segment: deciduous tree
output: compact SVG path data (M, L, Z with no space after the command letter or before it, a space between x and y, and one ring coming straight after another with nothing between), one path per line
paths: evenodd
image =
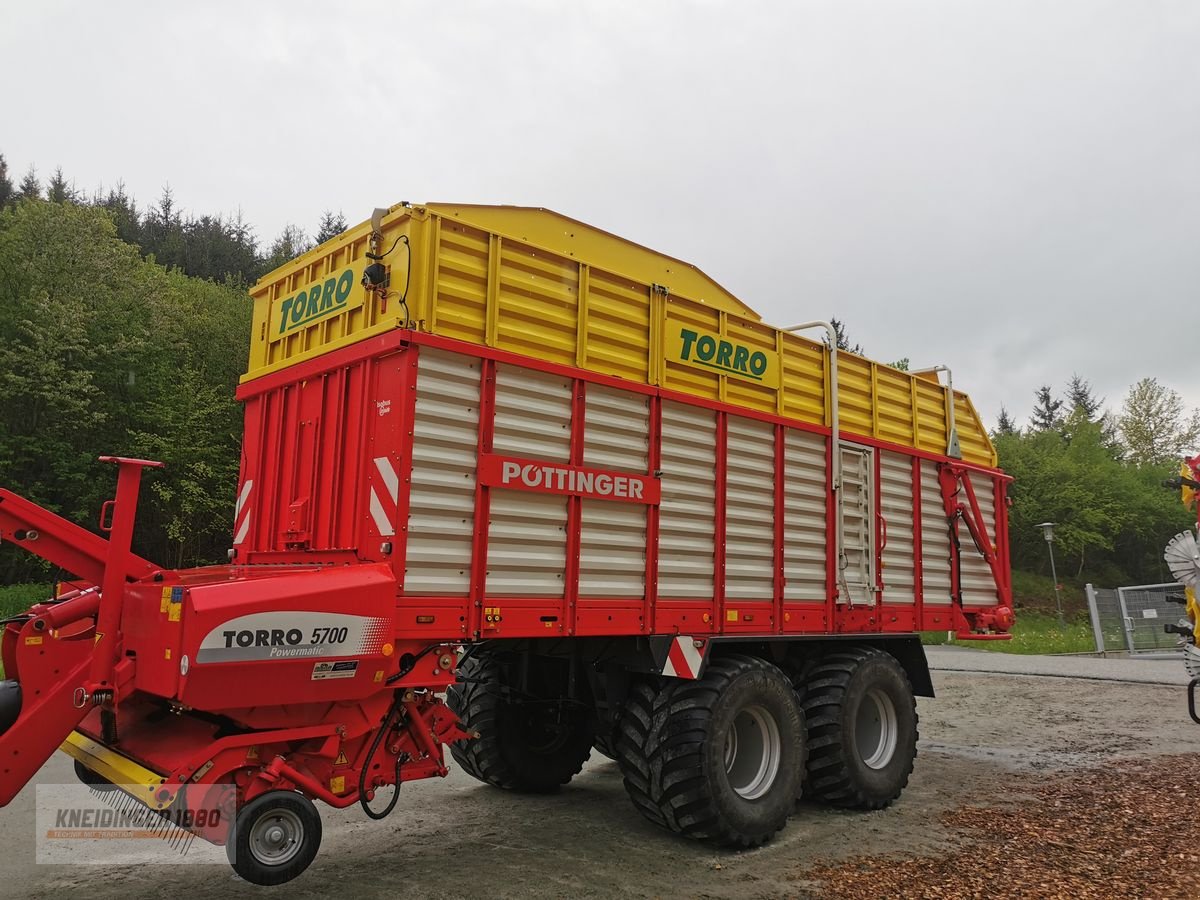
M1117 426L1129 459L1132 463L1159 466L1176 462L1181 456L1195 452L1200 436L1200 412L1187 410L1179 394L1152 378L1144 378L1132 386L1123 403L1122 410L1117 419Z

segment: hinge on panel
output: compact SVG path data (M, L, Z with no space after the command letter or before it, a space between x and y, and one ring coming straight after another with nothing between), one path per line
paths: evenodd
M663 285L656 283L652 283L651 288L651 292L665 297L669 296L670 290L668 286Z

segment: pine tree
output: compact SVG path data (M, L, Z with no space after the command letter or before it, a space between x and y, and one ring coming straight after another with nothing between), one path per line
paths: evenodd
M1017 429L1006 408L1002 405L997 424L996 435L1012 435L1017 434Z
M1031 427L1036 431L1044 431L1057 430L1062 424L1063 418L1061 412L1062 400L1053 398L1051 387L1043 384L1035 393L1037 403L1031 417Z
M143 220L140 232L142 250L148 256L153 256L158 263L167 267L183 268L185 260L182 217L176 207L171 188L166 186L157 205L149 208Z
M32 164L19 185L17 196L18 199L30 199L37 200L41 199L41 187L36 173L36 169Z
M0 154L0 209L2 209L10 203L14 198L14 188L8 173L8 167L3 154Z
M1096 399L1091 384L1077 374L1073 374L1067 388L1066 404L1069 408L1069 412L1080 411L1090 423L1097 421L1097 415L1102 407L1104 402L1103 398Z
M281 266L307 251L311 246L304 231L297 226L289 224L272 244L264 261L264 271L270 271Z
M328 210L322 214L314 240L315 244L320 244L344 232L349 227L341 210L335 215L332 211Z
M68 183L60 165L55 170L47 186L47 199L52 202L64 203L69 202L74 203L79 201L79 194L73 183Z
M141 244L140 225L140 217L133 198L127 195L123 181L118 181L116 185L105 194L102 188L97 194L91 205L108 209L116 225L118 237L128 243Z
M843 322L832 316L830 322L834 329L836 336L836 345L838 350L847 352L858 355L862 355L863 351L861 345L856 343L851 345Z

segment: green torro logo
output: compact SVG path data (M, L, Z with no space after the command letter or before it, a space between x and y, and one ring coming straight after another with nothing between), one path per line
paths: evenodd
M690 324L667 319L666 350L668 360L706 371L755 383L767 387L778 387L780 383L780 364L778 351L742 342L732 336L716 334Z
M280 335L304 326L333 313L340 312L348 308L356 277L353 268L347 268L338 275L312 285L283 300L279 307L280 313L279 325L276 334Z
M719 338L682 328L680 334L682 345L680 359L734 374L738 374L759 381L763 380L768 367L768 359L766 353Z

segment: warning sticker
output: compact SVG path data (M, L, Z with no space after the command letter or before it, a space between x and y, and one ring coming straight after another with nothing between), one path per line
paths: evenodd
M319 662L314 665L312 680L320 680L342 678L352 678L356 675L358 664L357 660L349 661L327 662Z

